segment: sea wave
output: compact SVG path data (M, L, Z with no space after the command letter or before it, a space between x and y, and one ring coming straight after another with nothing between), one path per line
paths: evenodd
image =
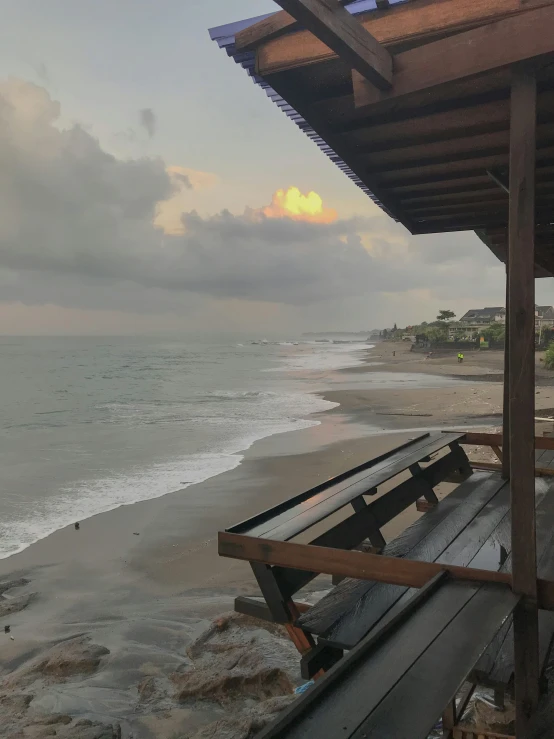
M306 393L277 393L262 391L218 391L211 396L215 402L218 397L235 401L250 399L258 401L255 417L250 413L243 416L217 416L215 408L212 416L192 415L181 420L192 425L200 423L200 428L218 428L217 441L206 451L127 470L123 473L90 480L80 480L61 488L58 493L36 501L32 510L13 511L8 521L0 524L0 559L11 556L64 527L119 507L157 498L180 491L237 467L244 458L244 452L256 441L273 435L318 425L319 420L303 417L335 407L337 404ZM141 424L153 423L151 413L161 411L158 405L131 407L117 404L118 411L124 412L129 420ZM172 415L170 422L175 423L179 413ZM159 415L155 423L161 423Z

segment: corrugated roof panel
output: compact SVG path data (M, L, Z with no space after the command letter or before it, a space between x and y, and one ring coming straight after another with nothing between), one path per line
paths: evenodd
M337 166L388 215L397 220L351 169L311 127L307 121L264 80L255 73L255 52L237 52L235 45L235 35L240 31L273 14L267 14L261 16L228 24L210 29L210 38L242 67L254 82L264 90L268 96ZM372 11L377 9L375 0L355 0L345 7L353 15ZM389 0L391 5L412 0Z

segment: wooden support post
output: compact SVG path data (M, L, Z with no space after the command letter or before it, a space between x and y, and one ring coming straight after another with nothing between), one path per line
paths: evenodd
M509 425L510 404L509 401L510 394L509 367L509 327L510 323L509 308L509 258L507 258L506 263L505 326L504 366L503 389L503 418L502 441L502 475L503 479L509 479L510 471L510 448Z
M514 592L524 596L514 611L514 640L516 715L516 734L519 739L526 739L530 718L539 701L539 668L535 513L534 450L534 276L536 109L536 81L533 72L514 69L511 93L509 197L509 273L508 277L509 367L509 451L510 467L512 535L512 585Z

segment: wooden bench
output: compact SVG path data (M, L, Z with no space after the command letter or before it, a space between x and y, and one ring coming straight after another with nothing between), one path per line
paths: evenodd
M418 560L486 569L510 570L510 486L495 473L475 472L433 510L427 513L383 549L383 554ZM337 649L352 649L386 618L400 610L415 592L410 588L347 578L297 619L296 625L318 639L318 650L324 645ZM512 689L514 667L512 623L510 618L471 671L472 682L494 688L498 704L502 705L505 692ZM536 480L537 514L537 548L539 576L554 577L554 539L551 525L554 515L554 482L544 478ZM545 667L554 635L554 613L540 610L540 648L541 670ZM312 665L308 654L303 663L305 676L319 664Z
M454 582L443 573L413 595L395 615L390 615L373 634L367 636L270 725L258 735L256 739L306 739L311 736L325 739L426 739L446 705L452 702L461 684L497 631L513 612L518 599L506 585Z
M311 541L314 545L344 549L353 549L368 539L375 548L382 549L386 543L381 533L381 528L408 507L423 497L435 507L437 498L433 488L454 473L469 475L471 470L465 453L458 443L464 434L454 432L424 434L380 456L292 498L226 530L226 533L288 542L329 516L346 507L351 510L348 517ZM299 613L291 597L315 577L318 573L252 563L252 568L273 620L287 625L290 635L302 653L315 648L315 643L305 630L293 626ZM379 486L406 471L411 473L410 477L385 494L367 503L364 496L376 496ZM260 612L258 603L243 598L236 601L237 610L252 615ZM420 465L442 450L448 451L425 468ZM332 651L331 664L338 652Z

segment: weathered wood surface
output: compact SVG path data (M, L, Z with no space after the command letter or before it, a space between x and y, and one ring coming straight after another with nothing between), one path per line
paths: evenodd
M553 53L554 49L554 7L547 6L513 17L507 18L397 54L394 59L395 71L392 87L388 90L379 90L367 80L359 70L354 69L352 76L356 109L367 109L378 104L433 88L469 77Z
M385 736L391 739L426 739L443 707L452 699L471 668L503 622L509 617L517 603L518 596L497 586L487 585L482 587L453 621L449 623L436 639L373 712L352 735L352 739L380 739Z
M410 478L368 505L363 506L358 512L342 521L309 543L315 546L343 549L353 549L368 537L379 539L377 532L383 526L412 504L431 487L443 480L453 471L464 468L467 463L467 457L458 445L453 450L424 469L415 477ZM318 573L276 567L274 571L282 592L292 595L314 578ZM306 518L300 517L300 521L285 523L279 533L283 535L289 533L296 534Z
M360 465L323 482L311 489L286 500L232 527L228 530L237 533L251 533L255 527L260 527L268 521L274 521L276 516L311 498L317 494L332 488L334 492L365 478L368 470L381 469L381 463L389 464L397 460L395 455L400 454L407 449L414 451L429 443L430 433L423 434Z
M507 513L509 504L509 488L505 485L498 486L493 484L488 487L488 491L497 490L490 498L476 496L475 500L469 499L452 514L425 539L421 541L409 552L408 557L417 561L431 561L446 565L468 567L497 526ZM409 588L377 583L365 592L351 609L337 620L335 624L321 635L327 642L349 648L356 644L396 604L402 605L401 600L409 596ZM501 566L498 560L497 569Z
M244 533L248 535L283 540L293 537L349 503L356 498L370 491L404 471L417 461L457 441L463 435L458 433L430 435L390 455L376 464L353 475L345 475L335 484L331 481L300 495L242 524L232 527L229 531L233 533Z
M383 12L371 12L359 16L359 23L381 43L393 51L410 44L470 28L499 18L524 12L531 7L540 7L550 4L551 0L530 0L523 5L519 0L452 0L418 0L418 2L394 6ZM261 21L259 27L254 26L237 34L236 43L239 49L253 48L263 41L266 32L274 37L257 47L257 70L263 76L298 67L337 58L337 54L309 31L303 30L283 35L292 22L282 14L279 18L272 21Z
M393 75L393 62L391 54L371 35L358 20L354 17L336 0L275 0L279 5L299 21L350 66L360 73L380 90L385 90L391 87Z
M423 516L385 547L382 555L425 561L434 561L463 529L496 495L504 485L504 481L485 473L476 473L442 501L438 507ZM331 640L347 641L350 648L379 620L387 609L404 593L406 589L365 581L347 578L300 618L299 624L308 631Z
M491 643L475 667L474 679L486 685L499 688L507 688L512 679L514 671L513 630L511 618ZM554 579L554 543L552 522L554 521L554 485L544 483L537 483L537 555L539 576L550 580ZM554 612L539 611L539 666L541 675L543 674L554 636ZM502 542L505 546L510 533L504 530Z
M465 445L502 446L502 435L477 432L467 432L459 442L460 444ZM554 438L545 436L536 436L534 439L534 448L538 450L554 450Z
M509 197L509 353L510 416L509 421L510 443L510 482L512 493L512 586L515 593L525 596L513 613L516 716L516 734L524 738L532 714L539 701L539 629L537 603L534 467L534 440L535 300L534 277L536 118L536 81L533 73L522 70L513 72L511 92Z
M340 737L388 737L396 739L416 739L426 737L447 702L452 698L470 667L512 610L517 599L507 587L456 583L446 583L421 604L413 614L387 637L372 641L371 635L333 668L303 697L260 734L260 739L305 739L316 736L325 739Z

